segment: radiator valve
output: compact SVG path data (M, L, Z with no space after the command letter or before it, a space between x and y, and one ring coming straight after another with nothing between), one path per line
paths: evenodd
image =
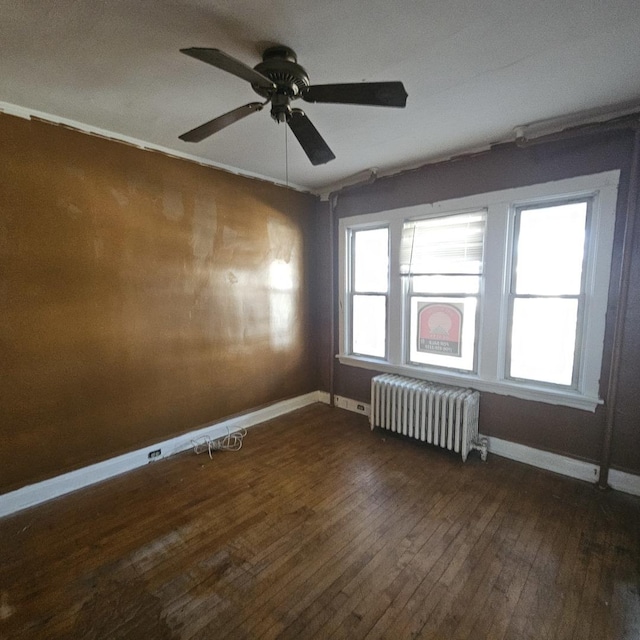
M488 442L487 438L480 438L471 444L471 448L481 451L480 452L482 462L486 462L488 453Z

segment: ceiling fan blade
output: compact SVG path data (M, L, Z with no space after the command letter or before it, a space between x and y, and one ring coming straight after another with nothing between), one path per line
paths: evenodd
M270 90L276 88L276 85L268 78L237 59L232 57L218 49L193 47L191 48L180 49L181 52L194 58L214 66L249 82L254 85Z
M314 85L303 91L302 97L306 102L337 103L395 107L405 107L408 96L401 81L394 82L384 82Z
M311 122L303 111L299 109L292 109L292 114L288 122L288 124L311 162L314 166L327 163L336 157L315 127Z
M256 111L260 111L264 105L263 103L255 102L240 107L205 123L179 136L180 139L187 142L198 142L245 117Z

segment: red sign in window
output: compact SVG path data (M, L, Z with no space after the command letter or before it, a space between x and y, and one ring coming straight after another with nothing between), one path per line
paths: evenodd
M423 303L418 306L418 351L426 353L461 357L461 348L463 313L463 305L451 303Z

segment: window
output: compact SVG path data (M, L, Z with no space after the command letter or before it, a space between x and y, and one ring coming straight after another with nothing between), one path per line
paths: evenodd
M355 354L384 358L386 354L387 320L387 297L389 285L388 267L389 263L388 229L384 227L364 230L355 230L351 235L351 264L350 293L351 328L350 335L351 352Z
M476 212L408 221L403 224L400 273L408 278L405 287L405 316L409 322L408 363L425 364L466 371L475 371L477 313L483 264L485 212Z
M513 267L511 275L509 377L568 386L576 386L579 360L578 337L583 322L584 300L584 247L590 198L578 201L517 208L515 214L515 240L513 244Z
M341 314L339 359L342 363L531 399L592 410L597 406L614 224L619 172L617 171L345 219L340 221L340 290Z

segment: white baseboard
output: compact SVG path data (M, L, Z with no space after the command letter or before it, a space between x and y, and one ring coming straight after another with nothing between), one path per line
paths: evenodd
M567 476L593 483L597 481L599 476L599 466L594 464L519 444L493 437L480 435L488 439L488 452L504 457Z
M640 475L632 474L614 469L609 470L608 482L610 487L617 490L637 496L640 496Z
M334 406L367 416L370 416L371 408L369 403L360 402L352 399L336 395L334 397Z
M318 402L329 404L330 396L327 392L317 391L276 403L267 407L211 425L141 449L31 485L0 496L0 518L143 466L151 461L149 455L160 450L160 454L152 460L158 460L192 448L192 440L205 436L214 439L244 428L248 428L303 407ZM487 437L489 445L488 450L494 454L585 481L597 482L600 466L493 437ZM609 484L614 489L640 497L640 476L612 469L609 474ZM335 406L364 415L370 415L370 404L339 396L334 396Z
M567 476L593 483L598 481L600 470L599 465L544 451L492 437L482 436L488 439L488 452ZM633 495L640 496L640 475L632 474L614 469L610 469L608 479L609 486L613 489Z
M231 418L161 442L31 485L26 486L0 496L0 517L5 516L99 482L191 448L193 440L205 436L215 439L237 430L248 428L303 407L321 401L321 392L317 391L273 404L246 414ZM157 456L149 455L161 451Z
M488 438L488 452L563 475L592 483L598 482L600 467L598 465L504 440L479 434L480 438ZM640 496L640 476L612 469L609 473L609 486L613 489L634 495ZM352 411L370 416L371 408L369 404L340 396L334 396L335 406Z
M343 396L334 395L334 406L340 408L367 416L370 416L370 404L343 397ZM331 395L326 392L319 391L320 397L319 401L327 404L331 404Z

